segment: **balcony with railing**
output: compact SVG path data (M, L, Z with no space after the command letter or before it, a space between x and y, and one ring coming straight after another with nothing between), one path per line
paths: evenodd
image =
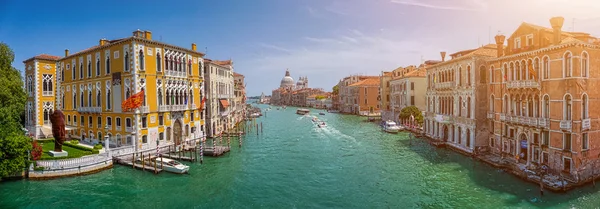
M101 113L102 111L101 107L78 107L77 110L80 113Z
M511 81L508 81L507 83L507 87L508 89L523 88L540 88L540 84L536 81L532 80L515 80Z
M133 132L133 127L127 127L126 126L125 131L129 133Z
M166 70L165 73L166 76L177 77L183 77L183 78L187 77L187 72L183 71L178 71Z
M506 120L506 116L505 113L500 113L500 119L501 121L505 121Z
M549 128L550 124L549 118L538 118L538 121L537 126L541 128Z
M589 118L587 119L582 119L582 131L585 130L589 130L591 127L591 122Z
M140 108L142 113L149 113L150 111L150 110L149 106L143 106Z
M455 86L455 82L454 81L450 81L448 82L443 82L435 83L435 88L440 89L451 88Z
M572 128L572 121L570 120L561 120L560 123L560 129L565 130L571 130Z

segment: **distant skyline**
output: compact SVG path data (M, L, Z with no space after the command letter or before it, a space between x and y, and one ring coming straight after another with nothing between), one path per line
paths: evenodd
M258 96L263 92L268 96L278 85L287 68L295 80L300 76L308 76L309 86L329 90L340 79L351 74L379 75L381 71L389 71L401 66L418 65L422 60L440 60L439 51L451 53L493 42L493 36L500 32L508 37L523 21L550 28L549 19L554 16L562 16L566 19L562 30L586 32L600 37L600 2L592 0L414 0L305 0L301 1L267 0L246 1L242 0L160 1L153 0L143 1L87 1L84 5L79 1L20 1L2 0L0 4L0 41L8 44L16 52L14 66L20 70L24 69L23 60L42 53L63 56L66 48L73 53L97 45L100 38L114 39L128 37L136 29L153 31L153 39L188 48L195 42L199 50L207 52L206 58L222 60L233 58L235 71L246 76L248 96Z

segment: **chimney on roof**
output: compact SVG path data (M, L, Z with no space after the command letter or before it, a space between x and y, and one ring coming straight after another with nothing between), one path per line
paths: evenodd
M152 40L152 35L151 31L144 31L144 38L148 40Z
M442 58L442 62L446 61L445 60L446 52L440 52L441 58Z
M561 32L561 28L562 28L564 22L564 18L559 16L557 17L553 17L550 19L551 27L552 25L554 35L553 36L553 44L556 45L560 43Z
M102 46L103 46L109 42L105 39L103 38L99 40L99 45Z
M140 38L144 38L144 33L138 29L137 30L133 32L133 36L136 37Z
M197 51L197 45L194 43L192 43L191 48L193 51Z
M69 54L69 50L67 49L65 49L65 56L66 58Z
M499 57L503 56L503 52L505 37L504 35L499 34L495 36L495 39L497 47L497 57Z

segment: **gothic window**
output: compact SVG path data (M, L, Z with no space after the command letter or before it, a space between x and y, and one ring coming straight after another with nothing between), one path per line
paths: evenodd
M467 86L470 86L471 84L471 66L467 66L467 80L466 78L467 82Z
M106 108L107 110L111 110L112 107L110 106L112 105L111 100L111 91L112 90L108 89L106 95Z
M88 69L88 77L91 77L92 76L91 61L88 60L87 71Z
M588 102L588 98L587 94L584 94L582 98L582 119L587 119L589 117Z
M84 76L83 63L80 62L79 65L79 75L80 79L83 79Z
M92 92L90 89L88 92L88 107L92 107Z
M71 74L72 72L72 80L75 80L76 77L75 76L76 71L75 70L75 64L73 61L72 65L73 63Z
M143 50L140 50L139 53L139 62L140 70L144 70L144 55Z
M490 103L489 101L490 106L489 109L490 107L490 112L494 113L492 112L496 111L494 109L494 95L491 95L490 98Z
M51 74L43 74L43 96L52 96L53 94L53 75Z
M84 99L84 92L82 91L80 95L80 106L84 107L85 106Z
M588 54L587 52L583 52L581 56L581 73L582 77L587 77L588 75L589 62L588 61L589 59Z
M157 53L156 56L156 65L157 65L156 67L158 72L162 71L161 58L161 57L160 53Z
M572 100L571 95L567 94L566 94L564 99L563 112L564 120L572 120Z
M76 94L78 94L74 91L76 90L73 90L73 101L72 99L73 103L73 109L76 109L77 107L77 99Z
M550 67L549 62L550 62L549 60L549 56L548 58L547 56L543 58L542 65L543 77L544 79L548 79L549 77L549 71L550 73L549 65Z
M46 109L44 109L43 112L44 116L43 114L43 124L48 125L50 122L49 118L50 116L50 110Z
M129 71L129 55L127 51L125 51L124 60L124 71L127 72Z
M100 60L98 57L96 64L96 76L100 76Z
M142 89L140 90L144 92L143 99L143 106L146 106L146 92L144 88L140 88Z
M100 90L97 90L96 99L97 107L101 107L102 102L101 101L101 94Z
M110 58L108 55L106 58L106 67L105 65L106 70L106 74L110 74L111 73L110 66Z
M565 77L571 77L572 75L572 56L570 52L566 52L563 58L563 75L565 75Z
M188 72L191 76L192 72L192 61L191 60L192 59L188 60Z
M162 103L163 99L163 94L161 90L159 88L158 93L158 106L162 106L163 102Z

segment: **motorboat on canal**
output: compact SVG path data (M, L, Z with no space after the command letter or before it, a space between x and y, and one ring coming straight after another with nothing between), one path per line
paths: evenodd
M328 127L327 126L325 122L324 122L319 122L317 126L320 128Z
M301 115L305 115L310 113L310 110L308 109L301 108L297 109L297 110L296 114Z
M403 130L403 128L399 126L394 122L390 120L386 121L385 121L383 125L383 129L385 132L392 133L397 133L402 130Z
M320 112L319 115L325 115L325 113L324 112Z
M155 160L157 165L161 165L159 164L162 163L163 170L170 172L179 174L188 173L189 169L189 166L183 164L175 160L168 158L160 157L158 157L153 160Z
M312 122L318 122L319 121L317 117L313 117L312 120Z

